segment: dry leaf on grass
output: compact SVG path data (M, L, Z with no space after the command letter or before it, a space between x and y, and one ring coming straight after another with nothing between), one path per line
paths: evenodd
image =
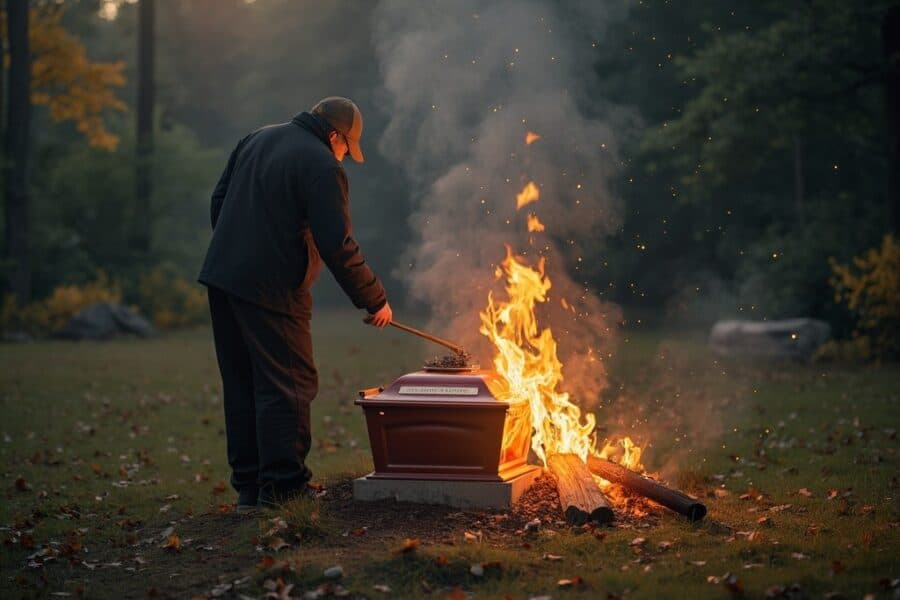
M420 541L416 538L406 538L401 546L395 550L394 549L394 554L407 554L413 552L418 548Z
M726 573L722 579L722 585L728 590L733 593L737 594L741 594L744 590L744 586L742 581L734 575L730 573Z
M267 545L270 549L277 552L284 548L288 548L291 546L283 538L275 536L270 539Z
M176 533L171 533L167 538L163 548L168 551L180 552L182 549L182 542L180 538Z
M564 588L575 587L581 585L583 581L579 575L575 577L566 579L560 579L557 583L558 587Z

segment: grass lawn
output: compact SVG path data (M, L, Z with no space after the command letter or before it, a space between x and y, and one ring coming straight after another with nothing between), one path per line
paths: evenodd
M419 365L433 350L396 331L378 332L359 323L356 313L318 314L314 326L321 387L314 405L314 447L308 463L329 490L325 500L298 502L282 510L245 517L232 513L218 375L208 329L183 332L148 341L125 340L102 343L44 342L0 345L0 453L2 457L0 598L81 595L88 597L318 597L347 593L352 597L604 598L757 597L896 597L900 592L900 516L897 430L900 426L900 369L896 365L863 368L828 365L737 365L715 360L696 336L623 331L618 352L609 362L610 383L597 419L607 433L627 433L648 447L643 464L705 501L710 516L697 525L657 508L646 518L623 517L616 526L601 529L569 528L559 521L545 522L538 532L496 534L490 525L504 514L434 510L414 505L358 508L347 498L348 480L372 469L363 417L353 402L357 389L384 384ZM343 577L326 580L323 571L340 564Z

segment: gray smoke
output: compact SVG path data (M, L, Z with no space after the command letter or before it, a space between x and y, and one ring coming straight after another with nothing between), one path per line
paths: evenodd
M616 124L623 114L613 106L588 116L582 106L593 71L590 64L592 46L625 7L622 2L581 2L384 0L373 14L375 46L384 82L382 105L390 120L380 143L380 152L401 162L410 182L414 209L409 220L416 239L406 252L399 273L415 299L431 309L431 327L465 344L486 364L491 354L477 328L489 289L503 299L502 284L495 279L495 268L506 254L505 245L534 265L542 255L552 286L550 299L540 310L541 323L555 328L567 388L581 405L593 405L607 382L602 359L607 355L620 311L587 288L584 273L602 262L602 240L618 226L617 207L607 185L616 165ZM529 180L540 188L540 200L517 211L516 196ZM528 233L526 216L533 212L546 227L545 233ZM526 132L538 133L542 138L526 147ZM589 105L595 112L600 103L593 97ZM563 300L575 310L563 308Z

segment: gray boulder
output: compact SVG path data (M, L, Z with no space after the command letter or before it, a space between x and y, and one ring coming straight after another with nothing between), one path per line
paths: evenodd
M87 306L80 310L57 335L66 339L80 340L84 339L97 340L107 339L121 335L135 335L143 338L150 337L156 334L156 330L150 322L142 316L124 305L102 302L98 302Z
M828 323L808 317L774 321L755 321L729 320L717 322L713 327L709 339L709 345L716 355L734 357L753 357L778 359L809 360L819 346L831 338L831 329Z

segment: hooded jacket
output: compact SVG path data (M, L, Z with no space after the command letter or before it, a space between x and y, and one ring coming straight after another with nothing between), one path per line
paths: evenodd
M367 264L359 246L353 237L349 206L349 188L345 172L331 151L328 136L331 127L319 117L303 111L287 123L263 127L242 139L231 154L226 167L212 194L211 205L212 237L198 280L205 285L216 287L245 300L278 312L296 314L310 310L307 295L324 262L355 306L376 313L386 302L385 289Z

